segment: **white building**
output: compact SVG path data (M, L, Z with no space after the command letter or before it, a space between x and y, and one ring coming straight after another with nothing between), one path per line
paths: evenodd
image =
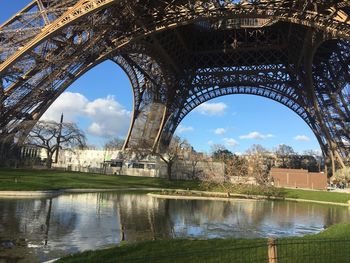
M154 157L148 157L140 160L134 153L132 156L124 156L123 151L119 150L108 149L104 150L100 149L74 149L72 150L63 150L59 151L58 162L51 165L54 167L71 171L87 172L109 174L120 174L134 176L140 176L157 177L159 168L158 159ZM41 153L41 158L46 160L46 154L44 150Z
M57 163L53 163L51 167L71 171L120 175L138 176L167 178L167 169L166 165L159 157L149 155L141 157L134 153L130 155L120 150L115 150L109 149L105 150L97 149L85 149L83 150L76 149L72 150L60 150ZM175 162L172 171L172 179L195 179L196 175L199 175L205 171L208 172L215 167L215 173L222 174L224 173L224 168L223 164L203 159L202 161L196 162L191 161L191 154L182 154L179 160ZM45 151L42 151L41 156L42 160L46 158Z

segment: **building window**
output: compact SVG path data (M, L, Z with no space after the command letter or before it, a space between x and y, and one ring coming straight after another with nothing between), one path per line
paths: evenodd
M146 165L147 169L152 170L153 170L157 167L156 166L154 163L151 163Z
M121 168L123 163L124 162L118 161L117 162L113 162L111 163L111 167L117 167Z
M132 168L140 169L144 169L144 167L145 165L141 163L133 163Z

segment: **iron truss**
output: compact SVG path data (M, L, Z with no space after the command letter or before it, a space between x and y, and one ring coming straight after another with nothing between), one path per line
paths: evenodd
M24 123L29 120L38 120L58 96L73 82L83 74L98 64L109 59L120 65L129 77L132 85L134 97L134 112L125 147L130 148L140 145L158 150L167 146L176 128L184 117L200 104L217 97L232 94L252 94L272 99L291 109L305 121L315 134L328 161L334 170L350 162L350 76L349 72L350 54L350 2L343 0L254 0L249 1L215 0L204 1L198 0L155 1L151 0L128 1L122 0L35 0L0 27L0 135L7 138L23 132Z

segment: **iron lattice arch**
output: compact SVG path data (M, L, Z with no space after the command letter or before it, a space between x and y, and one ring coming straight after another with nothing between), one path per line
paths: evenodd
M12 138L31 129L25 123L29 120L38 120L58 96L73 82L83 74L98 64L109 59L120 65L130 78L134 96L134 110L129 132L125 144L126 148L141 146L160 150L166 148L177 126L186 115L198 105L216 97L231 94L249 94L261 96L274 100L288 107L301 117L313 131L328 162L334 170L350 162L350 88L349 84L350 40L350 2L343 0L267 0L237 1L223 0L195 1L187 0L165 1L142 0L136 1L108 0L35 0L0 27L0 111L0 133L2 138Z

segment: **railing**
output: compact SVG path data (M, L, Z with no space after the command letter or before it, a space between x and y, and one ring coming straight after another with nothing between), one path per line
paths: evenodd
M304 239L293 238L291 239L286 239L276 240L275 243L277 254L275 255L276 263L301 263L308 262L327 263L350 262L350 239Z

